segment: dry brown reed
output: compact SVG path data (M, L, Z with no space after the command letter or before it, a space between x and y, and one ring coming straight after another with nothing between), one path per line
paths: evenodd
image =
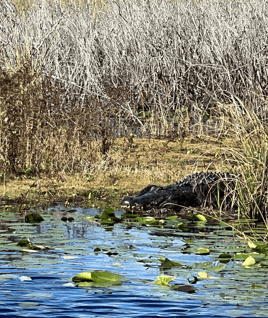
M18 9L18 0L15 7L11 1L1 1L0 17L2 22L0 44L6 64L16 65L16 47L29 48L32 61L41 58L43 76L49 76L63 85L68 96L75 89L80 88L80 107L83 107L83 98L88 95L95 94L103 104L113 105L126 119L130 118L141 128L141 132L164 136L175 130L180 136L187 133L221 133L222 125L210 116L218 102L227 104L232 102L232 96L237 96L245 105L251 103L256 94L267 95L267 49L265 45L268 21L267 16L268 7L265 1L254 0L175 1L149 1L145 0L104 2L98 1L57 1L37 0L23 10ZM181 124L184 120L188 121L187 125Z
M267 125L267 53L268 3L262 0L234 0L193 1L145 0L104 2L39 0L26 2L1 0L0 6L0 169L2 176L8 173L27 173L32 174L66 172L90 172L97 164L111 165L110 151L115 137L134 133L138 136L181 138L191 134L199 136L212 135L219 138L232 137L239 142L238 149L228 148L234 164L242 175L241 196L241 213L247 214L251 211L251 216L267 215Z
M1 133L0 146L0 169L2 173L25 174L33 174L65 172L89 172L93 163L100 160L101 155L107 153L113 142L109 135L109 129L106 125L109 117L109 108L103 109L96 98L84 99L84 108L76 107L76 99L65 100L65 91L60 84L48 77L44 79L31 68L31 62L27 58L20 61L20 66L13 72L1 71L0 76L1 115L0 120ZM93 142L100 139L99 143Z

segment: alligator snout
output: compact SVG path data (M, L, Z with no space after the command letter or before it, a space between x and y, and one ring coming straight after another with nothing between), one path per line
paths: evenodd
M122 207L130 208L132 203L132 198L130 197L124 197L121 201L120 203Z
M138 212L143 210L143 206L139 204L136 202L136 198L128 197L124 197L121 201L120 203L122 208L126 210L134 211Z

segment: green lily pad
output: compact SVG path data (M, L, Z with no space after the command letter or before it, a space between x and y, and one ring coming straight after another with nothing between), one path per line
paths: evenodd
M178 221L179 217L177 215L173 215L171 216L165 217L165 221L166 220Z
M29 213L31 214L27 214L25 217L25 222L28 223L39 223L43 221L44 221L44 219L40 214L36 213Z
M113 225L116 221L113 219L102 219L101 222L102 225Z
M160 269L162 270L167 269L171 269L173 267L177 266L182 267L183 265L177 262L172 261L167 258L162 257L159 259L161 262Z
M243 266L247 266L254 265L256 262L255 258L251 256L249 256L242 264Z
M247 259L249 255L245 253L237 253L234 255L234 259L237 260L243 260Z
M137 221L138 220L140 224L153 225L159 225L159 220L157 220L153 217L146 216L148 217L137 217Z
M254 253L249 253L249 256L251 256L256 260L254 261L258 262L265 259L267 256L266 254L256 253L258 252L252 252Z
M25 247L30 248L32 247L32 244L29 238L25 239L23 239L18 242L17 245L17 246L21 247Z
M77 210L75 209L68 209L67 212L72 213L77 212Z
M168 286L169 282L175 279L175 277L174 276L162 275L160 276L158 276L157 281L156 279L153 283L163 286Z
M140 218L140 215L136 213L137 214L131 213L126 213L128 212L124 213L122 216L122 219L127 220L127 219L131 220L135 219L134 220L138 218L139 216Z
M176 225L176 226L178 230L184 232L188 231L188 226L187 228L188 222L182 223L184 222L181 222Z
M121 275L117 274L107 271L96 271L98 270L91 272L83 272L73 277L72 279L75 283L79 283L76 285L80 287L97 286L110 286L115 285L122 284L122 281L126 280L126 277ZM80 283L91 282L91 284L82 284Z
M197 279L200 280L210 279L212 277L206 272L199 272L198 275Z
M100 216L100 217L103 221L103 219L115 218L115 210L111 208L105 208L107 209L103 210Z
M206 217L201 214L195 214L194 217L194 219L199 220L197 221L207 222L207 221Z
M261 261L260 264L262 267L268 267L268 259L267 261L265 260L266 261Z
M229 254L227 253L223 253L219 255L219 259L221 263L228 263L232 258L233 257Z
M195 263L193 266L194 269L199 269L199 268L204 270L216 272L220 272L226 268L226 265L224 264L217 266L213 266L212 262L203 262L201 263Z
M125 280L126 280L126 277L122 275L117 274L107 271L93 271L91 274L91 276L94 282L98 284L101 283L111 283L116 284L120 283Z
M90 272L83 272L73 277L72 280L75 282L93 282L93 280Z
M195 253L201 255L206 255L210 254L210 249L208 248L197 248L196 250L195 248Z
M226 267L226 265L225 264L221 264L223 265L215 266L211 267L211 270L215 272L219 272L223 271Z
M100 216L95 216L101 219L101 223L104 225L112 225L117 222L120 222L121 220L121 219L116 217L115 214L115 210L111 208L105 208L107 209L103 210Z
M249 248L250 246L253 250L254 251L261 253L263 253L268 254L268 244L252 244L251 247L249 243Z

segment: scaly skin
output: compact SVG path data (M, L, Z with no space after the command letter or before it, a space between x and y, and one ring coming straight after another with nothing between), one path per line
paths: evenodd
M224 201L225 205L231 206L231 199L232 195L230 193L235 187L234 176L228 173L220 172L203 172L190 175L175 184L167 186L162 186L150 185L145 188L135 197L126 197L120 202L123 209L134 211L138 211L159 210L167 208L178 211L183 207L199 207L209 205L211 205L216 208Z

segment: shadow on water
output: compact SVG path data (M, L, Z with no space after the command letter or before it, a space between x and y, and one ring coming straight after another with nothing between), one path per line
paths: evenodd
M10 212L0 211L0 316L17 317L102 317L192 317L268 317L267 266L267 254L259 254L255 265L243 266L244 259L238 255L249 255L248 247L234 236L233 232L217 224L208 225L201 222L170 218L154 224L147 224L152 219L134 220L126 220L112 224L105 225L95 216L101 212L97 209L67 208L60 204L42 213L44 221L38 224L24 223L22 217L15 218ZM85 288L77 288L71 278L82 272L91 272L95 270L104 270L123 275L128 279L122 284L109 287L98 286ZM18 241L27 237L35 245L49 248L33 250L17 246ZM174 279L167 287L152 283L161 275L171 275ZM124 219L124 211L116 211L116 217ZM190 286L191 293L181 288L181 286ZM223 253L229 255L228 260L220 257ZM199 276L205 272L207 276Z

